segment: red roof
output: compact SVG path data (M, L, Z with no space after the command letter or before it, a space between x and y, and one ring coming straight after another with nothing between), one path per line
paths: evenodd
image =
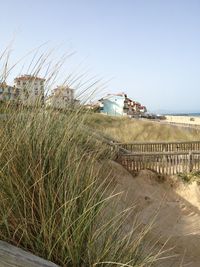
M13 80L15 81L20 80L37 80L46 81L44 80L46 79L42 78L36 76L30 75L23 75L19 77L17 77Z

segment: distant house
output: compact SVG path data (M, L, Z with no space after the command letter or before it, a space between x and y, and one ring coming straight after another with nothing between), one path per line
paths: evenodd
M126 115L126 112L124 104L126 97L127 96L123 93L119 93L121 94L109 94L106 96L100 99L99 102L101 102L101 113L104 113L108 115L117 116L121 116Z
M142 105L138 102L134 101L127 97L128 96L124 93L121 93L117 94L109 94L99 100L101 104L101 109L100 107L101 113L103 113L108 115L117 116L131 115L130 116L138 115L147 111L145 106Z
M138 102L134 101L127 97L126 96L125 102L125 106L127 110L127 114L130 115L137 115L143 113L145 113L147 111L146 107L142 105Z
M33 105L39 102L43 104L44 102L44 87L45 79L30 75L22 75L22 76L15 78L14 81L15 87L19 89L19 91L20 101L24 104L28 104Z
M63 109L71 105L78 104L79 104L79 101L75 99L74 94L74 89L70 88L67 86L58 86L58 87L54 89L51 95L47 97L46 101L46 105L51 107Z
M19 89L14 86L10 86L8 85L4 82L2 83L0 83L0 101L14 101L18 100L19 96Z

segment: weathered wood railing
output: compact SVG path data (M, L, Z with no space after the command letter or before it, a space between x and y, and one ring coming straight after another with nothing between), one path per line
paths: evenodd
M124 154L120 153L118 157L118 162L131 172L136 172L140 170L149 169L157 172L163 174L167 174L171 175L179 173L187 173L192 171L196 171L200 170L200 151L184 152L164 152L160 153L156 152L152 153L136 153Z
M132 152L167 152L190 151L200 151L200 141L187 141L183 142L182 141L178 142L144 142L124 143L118 143L117 145L122 148L123 148Z
M131 172L137 172L141 170L148 169L158 172L158 173L171 175L179 173L188 173L194 171L200 171L200 141L187 141L165 142L144 142L124 143L120 143L106 136L104 136L100 133L94 132L94 137L112 147L116 151L117 157L117 161L127 169Z
M19 248L2 241L0 241L0 267L59 267L59 266L53 263L36 256L30 253Z

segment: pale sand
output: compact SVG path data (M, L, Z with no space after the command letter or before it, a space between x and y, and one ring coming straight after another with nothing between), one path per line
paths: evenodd
M195 182L189 184L185 184L174 178L167 178L164 182L159 182L157 174L150 171L141 171L137 177L134 177L121 166L118 164L113 162L111 165L112 172L114 177L114 183L117 187L116 191L124 193L120 203L121 208L124 209L136 203L136 209L133 215L129 219L130 224L126 223L126 231L129 231L137 213L140 223L145 225L151 222L153 216L158 211L155 222L154 227L150 232L150 237L154 240L158 240L157 246L160 247L170 237L166 248L173 248L170 254L176 255L175 257L164 261L160 261L152 266L161 267L167 267L171 266L176 267L181 266L200 267L200 186Z
M200 125L200 117L186 116L166 116L167 119L165 120L168 122L179 123L184 124L199 125Z

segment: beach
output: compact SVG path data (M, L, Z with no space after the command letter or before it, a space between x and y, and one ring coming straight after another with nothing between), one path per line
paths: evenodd
M170 122L174 123L187 124L196 125L200 125L200 115L199 117L193 116L179 116L167 115L166 117L166 121L170 123Z

